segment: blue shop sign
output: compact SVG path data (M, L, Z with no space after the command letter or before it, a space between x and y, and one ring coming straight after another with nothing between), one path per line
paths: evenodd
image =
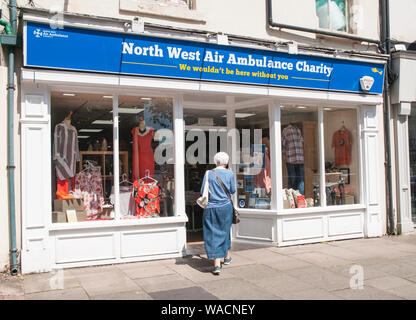
M251 84L282 87L290 87L353 92L363 92L360 86L360 80L363 76L374 78L374 83L367 93L382 94L384 75L384 64L379 64L301 55L291 55L286 53L187 41L174 39L158 38L134 34L125 34L67 27L63 29L54 29L44 24L26 22L25 66L136 75Z

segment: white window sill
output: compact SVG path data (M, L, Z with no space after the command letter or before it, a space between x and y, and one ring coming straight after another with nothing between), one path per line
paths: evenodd
M280 212L278 214L279 216L290 215L304 214L327 213L333 213L351 211L363 210L367 207L366 206L361 204L357 204L353 205L338 205L322 207L299 208L288 209L284 209Z
M184 216L168 217L150 218L136 219L114 220L85 221L81 222L67 223L51 223L49 227L49 231L69 230L82 229L108 228L119 227L139 226L158 225L163 225L181 223L185 223L189 220L185 214Z
M237 208L239 213L244 216L249 215L256 216L281 216L294 215L315 214L326 213L324 214L331 213L337 213L339 212L344 213L350 211L355 211L362 210L366 209L366 206L361 204L357 204L353 205L343 205L320 207L303 208L285 209L277 211L276 210L272 210L241 208Z

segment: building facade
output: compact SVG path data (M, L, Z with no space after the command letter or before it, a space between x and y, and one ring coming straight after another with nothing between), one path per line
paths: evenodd
M201 239L202 211L196 204L205 170L212 168L212 155L221 150L230 153L237 188L234 202L241 215L241 222L232 228L233 241L248 241L283 246L332 240L380 236L386 233L386 178L384 165L383 92L387 56L379 51L379 1L303 1L295 6L285 1L270 1L253 4L248 1L193 1L107 0L98 6L81 1L38 1L18 4L21 45L16 51L16 86L15 130L17 245L23 273L48 271L57 268L170 258L185 255L187 246ZM5 235L0 262L8 263L9 241ZM3 214L1 226L7 226L8 216ZM8 165L5 154L1 161ZM5 72L7 64L1 61Z

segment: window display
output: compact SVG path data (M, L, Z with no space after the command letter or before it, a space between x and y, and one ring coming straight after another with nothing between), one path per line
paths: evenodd
M282 163L283 209L295 208L320 207L319 176L318 127L318 111L316 107L298 106L281 106L281 129Z
M174 216L174 180L173 145L173 106L172 99L168 98L125 96L118 96L120 123L119 127L120 135L120 153L127 152L129 157L130 169L122 182L129 185L120 187L120 205L123 205L122 219L133 218L148 218ZM124 194L122 201L121 195L122 189ZM133 201L134 210L130 210ZM131 196L127 197L127 189Z
M358 141L357 120L357 113L355 109L350 109L325 107L323 112L324 130L325 163L326 201L326 205L334 205L355 204L360 202L359 191L359 175L358 146L356 141Z
M57 188L56 195L60 200L65 199L73 199L74 197L69 194L74 184L74 178L76 170L76 166L79 159L78 135L75 127L71 125L72 110L68 114L64 120L56 125L54 130L53 147L53 160L56 171L57 183Z
M52 119L55 124L53 138L53 187L54 193L52 222L73 222L116 219L116 197L119 201L119 219L130 219L170 216L174 216L174 187L172 105L172 99L122 96L118 97L119 129L119 183L118 198L116 194L113 157L116 150L113 150L113 97L97 94L52 92Z
M237 191L237 203L240 208L267 209L271 209L271 195L272 189L270 165L270 148L269 125L268 106L262 106L253 108L236 110L235 115L236 127L239 134L239 148L236 153L240 156L236 167Z

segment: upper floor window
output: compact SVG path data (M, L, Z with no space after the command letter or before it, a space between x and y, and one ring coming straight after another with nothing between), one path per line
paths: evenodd
M319 21L319 27L325 29L336 31L340 31L349 32L348 23L348 0L316 0L316 11Z

